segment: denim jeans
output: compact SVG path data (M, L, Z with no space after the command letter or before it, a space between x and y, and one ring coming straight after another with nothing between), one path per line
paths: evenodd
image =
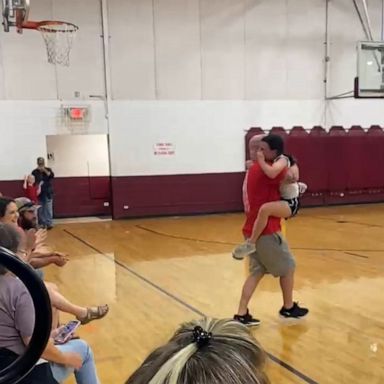
M57 364L51 363L51 367L52 373L54 377L57 382L61 383L74 373L76 380L76 384L100 384L97 374L92 350L85 341L81 340L71 340L65 344L56 346L64 353L70 352L79 354L82 358L83 362L82 368L76 372L73 368Z
M38 221L40 226L45 226L49 227L52 226L53 212L53 200L51 199L44 199L39 201L40 208L38 210Z

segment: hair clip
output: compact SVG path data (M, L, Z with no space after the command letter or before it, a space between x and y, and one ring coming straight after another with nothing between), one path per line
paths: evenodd
M209 344L210 341L212 337L212 333L210 332L205 331L201 326L196 326L193 330L193 342L195 342L198 346L199 348Z

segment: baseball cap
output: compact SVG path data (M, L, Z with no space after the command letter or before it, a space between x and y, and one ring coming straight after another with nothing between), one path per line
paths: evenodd
M27 211L36 209L37 207L38 206L29 199L25 197L18 197L20 198L16 198L15 201L19 213Z

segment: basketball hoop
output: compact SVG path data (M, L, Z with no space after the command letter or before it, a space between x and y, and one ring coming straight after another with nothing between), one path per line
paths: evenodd
M41 34L45 42L47 51L48 63L69 66L69 56L78 27L72 23L53 21L47 22L40 22L38 27L36 28Z
M69 56L73 43L74 39L79 28L74 24L62 21L29 21L28 19L30 4L30 0L2 0L2 10L4 31L9 33L10 27L16 28L17 32L22 34L24 29L29 29L38 30L41 34L46 45L47 54L49 63L69 66Z

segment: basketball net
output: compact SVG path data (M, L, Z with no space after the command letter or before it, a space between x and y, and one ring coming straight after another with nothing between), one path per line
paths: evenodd
M57 64L65 66L69 66L69 56L78 27L74 24L62 22L53 23L41 24L36 28L41 34L44 40L45 41L48 59L48 62L52 64Z

